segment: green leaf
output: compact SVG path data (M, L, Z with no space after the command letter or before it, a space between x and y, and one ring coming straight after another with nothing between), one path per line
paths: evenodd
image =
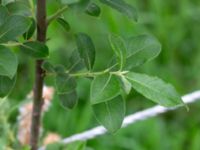
M56 143L57 142L53 143L47 144L47 145L45 149L48 150L64 150L65 148L64 144L62 143L58 143L60 142Z
M24 39L29 40L33 35L36 29L36 22L33 18L29 19L31 20L31 25L26 33L23 34Z
M7 8L1 5L0 6L0 26L5 22L9 15Z
M15 1L15 2L8 3L6 6L10 14L20 15L29 16L31 15L31 11L30 11L29 7L27 7L24 3L19 1Z
M134 20L137 21L138 17L137 13L135 8L127 3L123 0L99 0L101 3L105 4L114 9L118 11L129 18Z
M160 79L156 77L152 77L142 74L130 72L130 73L127 74L126 77L130 83L131 83L133 88L138 92L145 96L147 98L163 106L169 107L173 106L182 105L184 104L180 96L172 85L166 83Z
M106 102L103 102L98 104L92 105L93 111L97 120L110 132L113 133L120 129L125 115L125 103L121 96L118 96L113 99Z
M64 94L72 92L76 87L76 83L75 79L67 74L66 74L60 73L62 74L57 74L55 81L55 83L58 94Z
M24 43L20 46L21 51L28 55L37 59L41 59L47 57L49 55L49 51L47 46L44 44L40 42L36 41L32 41Z
M0 74L0 98L2 98L8 95L9 95L9 94L13 88L15 84L16 80L16 76L11 79L10 78L6 76L1 76Z
M71 72L76 72L81 70L85 68L86 67L83 59L81 58L79 53L77 49L75 49L72 53L72 54L69 59L69 63L70 62L68 67L68 71Z
M59 64L60 65L56 65L54 68L55 72L58 74L65 74L65 67L63 65Z
M70 29L70 26L68 22L62 18L57 18L56 21L67 31L71 30Z
M76 41L79 53L80 53L80 57L84 60L85 63L87 68L90 70L92 69L95 61L95 47L92 40L87 34L83 33L80 33L76 35Z
M70 5L71 4L77 3L81 0L61 0L62 4L66 4Z
M42 69L49 73L55 73L55 67L48 61L44 61L42 65Z
M9 16L2 26L0 28L0 43L9 42L7 41L13 40L27 31L31 23L29 19L22 16L14 15L10 16Z
M116 35L109 35L109 40L112 48L115 53L115 54L117 57L120 68L120 70L123 68L126 62L126 50L127 52L125 44L122 38Z
M74 107L76 104L78 100L78 98L77 94L75 90L71 91L69 93L59 94L58 94L61 105L65 108L69 108L70 109L74 108Z
M97 103L105 102L119 95L120 91L120 84L116 76L112 75L111 75L107 73L107 74L100 75L95 77L95 78L92 82L91 86L90 95L91 104L99 104Z
M13 78L16 73L18 64L17 58L16 56L12 51L5 47L0 45L0 75L4 76L8 76L9 78Z
M88 15L98 17L100 15L101 11L100 7L96 4L94 3L90 3L87 7L85 11Z
M74 142L67 145L67 149L65 150L85 150L86 148L86 142L84 141L76 141L78 142Z
M128 42L127 54L126 69L130 70L131 69L140 65L144 64L144 63L149 61L153 59L158 56L161 51L161 45L156 39L149 35L141 35L139 36L130 38L130 39Z
M120 77L121 81L122 87L126 94L129 94L131 90L132 86L130 82L123 76Z

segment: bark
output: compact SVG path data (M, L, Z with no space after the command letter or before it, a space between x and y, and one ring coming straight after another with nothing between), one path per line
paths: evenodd
M34 92L33 103L32 119L31 128L30 142L31 150L36 150L38 149L39 135L40 126L41 114L43 104L43 100L42 96L43 90L44 72L41 66L43 62L43 60L38 60L36 61L35 78L35 83L33 91ZM46 0L37 0L37 40L41 42L45 43L46 39L46 33L47 29L46 20Z

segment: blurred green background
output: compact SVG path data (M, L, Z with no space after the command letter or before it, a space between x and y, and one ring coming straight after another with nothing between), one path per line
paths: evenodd
M141 72L157 76L174 85L181 95L200 89L200 0L194 0L125 0L129 3L133 5L137 8L139 15L139 19L137 23L130 20L114 10L101 4L102 11L101 16L97 18L86 15L81 5L68 10L63 16L69 23L71 27L71 32L65 32L56 22L50 25L48 32L48 40L47 44L50 50L50 60L55 64L61 63L67 66L67 59L75 48L74 33L81 32L86 32L91 36L95 44L97 52L97 59L95 63L95 70L100 70L105 68L112 56L112 52L107 39L108 33L116 33L126 39L130 37L146 33L153 35L162 43L162 52L156 59L142 66L135 69L135 71ZM189 105L191 111L187 112L184 108L142 121L136 123L126 128L122 129L113 135L107 134L88 141L87 146L94 150L193 150L200 150L200 102L196 102L195 104ZM78 104L74 110L66 110L60 106L56 94L53 100L53 104L48 112L43 116L43 122L44 132L55 132L64 137L80 132L98 125L93 115L89 102L89 93L90 79L79 79L77 90L80 98ZM11 107L18 106L31 90L33 85L34 73L34 63L32 59L21 54L19 56L20 63L17 84L10 97L11 101L10 103ZM154 105L154 103L146 99L133 90L126 100L127 108L127 115ZM60 6L58 2L54 0L47 0L48 4L48 15L54 13ZM11 127L16 125L17 108L9 115L9 122ZM53 79L49 77L45 80L47 85L54 85ZM0 113L3 114L3 109Z

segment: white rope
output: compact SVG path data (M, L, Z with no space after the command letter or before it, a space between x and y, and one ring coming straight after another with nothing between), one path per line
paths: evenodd
M128 116L124 119L122 127L125 127L136 122L137 121L147 119L147 118L155 116L171 110L177 109L179 107L167 108L162 106L156 105L156 106L146 109L142 111L140 111ZM106 133L107 132L105 128L103 126L99 126L97 127L96 127L78 134L73 135L62 140L62 141L59 142L65 144L71 143L77 141L83 141L87 140L92 139L100 135L102 135ZM199 98L200 100L200 91L196 91L182 97L183 101L187 104L197 101ZM38 149L41 150L45 150L45 147L42 147Z

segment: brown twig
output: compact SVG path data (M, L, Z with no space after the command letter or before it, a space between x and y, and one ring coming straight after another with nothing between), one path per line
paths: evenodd
M38 146L39 137L40 123L41 112L43 104L42 93L44 76L44 72L41 66L43 62L43 60L37 60L36 63L35 79L34 92L33 109L32 116L31 133L30 142L31 150L37 150ZM46 20L46 0L37 0L37 40L41 42L45 43L46 39L46 33L47 29Z

